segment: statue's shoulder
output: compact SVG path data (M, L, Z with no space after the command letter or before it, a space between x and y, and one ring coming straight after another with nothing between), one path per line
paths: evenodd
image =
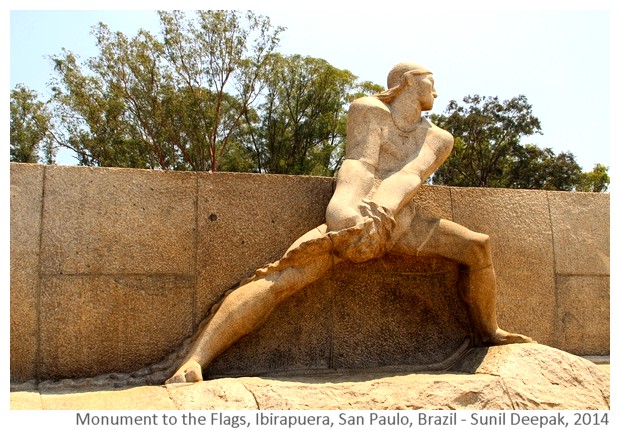
M454 139L451 133L441 128L427 119L427 120L430 125L430 130L436 138L448 144L452 145L454 141Z
M366 96L357 99L353 101L350 105L349 110L349 114L358 115L374 115L381 116L390 115L390 111L386 105L376 97L372 96Z
M368 165L376 166L378 164L381 142L378 133L385 123L391 119L391 115L386 105L375 97L369 96L355 99L349 106L347 128L346 151L346 158L364 161Z

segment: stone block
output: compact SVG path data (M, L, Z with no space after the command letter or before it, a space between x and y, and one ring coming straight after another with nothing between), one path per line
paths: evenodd
M553 231L554 247L556 251L556 270L559 275L609 275L610 271L610 195L601 193L581 193L549 192L548 197Z
M547 198L545 193L538 191L503 189L466 188L451 188L454 216L454 221L474 231L487 234L490 238L497 281L497 310L498 322L502 328L530 336L539 342L553 346L556 301L553 246Z
M332 178L220 173L169 172L122 169L22 165L11 165L11 381L17 383L34 378L80 377L114 371L130 371L157 362L189 335L223 293L256 269L279 258L297 237L324 222L324 213L335 183ZM417 210L454 221L490 236L498 281L498 317L501 327L529 335L539 341L578 354L609 354L609 195L423 186L415 199ZM424 341L456 345L456 338L447 339L426 325L431 320L440 322L439 327L459 325L463 315L449 322L436 306L443 302L464 311L454 296L456 269L454 263L390 256L390 262L380 260L354 267L342 266L283 303L261 329L245 338L213 364L213 374L253 374L272 371L376 366L441 360ZM456 332L458 337L468 330L461 327Z
M200 175L198 181L198 242L197 324L224 292L259 268L280 258L289 246L301 235L324 222L325 210L332 194L333 179L297 176L218 173Z
M38 342L38 305L40 258L39 250L41 229L41 217L44 175L45 166L30 164L11 164L10 169L10 354L11 381L20 382L35 378Z
M492 420L484 413L480 415L484 427L498 427L500 416L496 411L523 410L610 410L610 372L582 358L539 344L515 344L505 346L471 349L447 372L417 372L406 366L395 369L340 370L309 374L280 374L276 376L225 378L194 383L144 387L118 390L41 390L41 394L12 392L10 396L11 409L41 409L43 404L44 409L137 409L174 409L182 411L209 410L261 410L265 417L279 415L278 410L345 410L343 416L352 419L351 426L369 428L367 415L364 427L356 424L357 413L348 414L346 410L358 411L383 410L393 419L403 410L445 411L466 410L489 410ZM507 424L510 418L506 412Z
M406 365L427 365L442 362L460 347L470 333L466 310L456 292L457 266L453 263L439 259L417 259L413 257L390 255L381 259L359 265L344 263L337 266L322 279L308 286L281 304L260 329L244 337L210 365L205 376L210 377L253 375L286 371L314 371L322 369L359 368Z
M441 362L449 358L471 333L465 306L458 296L457 289L458 270L456 264L446 260L393 255L389 255L379 259L360 264L344 263L334 269L330 282L334 284L333 311L333 338L332 367L336 369L343 368L363 368L396 365L427 365Z
M324 222L324 213L331 194L333 180L329 178L310 178L268 175L216 174L199 177L199 244L198 251L199 289L199 307L206 312L219 298L223 292L261 266L278 259L293 241L310 229ZM261 329L247 336L217 359L208 369L208 376L255 374L277 370L314 369L328 368L333 365L331 338L334 302L345 303L358 294L346 288L335 290L335 277L344 282L350 271L340 276L339 266L335 271L297 294L280 306ZM451 217L450 188L438 187L423 187L416 200L416 209L444 217ZM403 338L399 348L407 350L397 356L387 345L395 339L386 339L370 362L376 362L380 354L389 354L383 359L389 362L399 363L418 346L405 347ZM350 327L357 331L357 323L366 327L363 317ZM353 363L352 354L339 360L338 366L348 360ZM376 296L359 306L372 306ZM405 315L411 315L410 309L403 309ZM398 330L393 325L386 330ZM262 199L256 199L256 195L264 195Z
M562 349L577 355L610 355L610 278L606 276L558 276L557 337L558 348Z
M193 174L185 172L161 172L132 169L64 167L48 167L46 179L43 233L41 239L42 273L49 275L72 274L189 274L195 271L195 258L196 178Z
M191 279L162 275L148 276L47 276L42 279L41 294L41 325L40 329L41 347L41 379L54 379L93 376L104 373L133 371L158 361L164 357L192 333L193 284Z

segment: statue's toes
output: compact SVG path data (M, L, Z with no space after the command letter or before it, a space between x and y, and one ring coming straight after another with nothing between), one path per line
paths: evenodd
M177 373L165 381L165 385L167 385L177 383L182 383L187 382L184 374L182 373Z
M185 374L185 381L188 382L199 382L203 380L202 375L201 369L188 369Z

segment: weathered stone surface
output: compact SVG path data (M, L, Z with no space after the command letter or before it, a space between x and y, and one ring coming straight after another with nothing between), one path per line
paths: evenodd
M423 213L444 219L453 220L453 216L451 194L451 187L436 186L422 185L414 197L413 204L416 210Z
M207 377L240 376L287 370L318 369L363 368L397 364L414 364L427 365L442 362L461 346L470 333L465 309L456 292L457 265L447 260L390 255L380 259L358 265L348 264L338 265L326 276L293 296L279 306L260 329L246 336L219 357L206 371Z
M279 175L261 179L264 175L221 174L227 185L221 188L222 192L229 193L228 197L217 197L218 188L210 188L199 193L197 184L204 180L207 184L209 177L218 178L220 174L199 174L188 172L149 172L125 169L93 169L81 167L48 167L32 165L12 164L11 169L11 317L11 381L16 382L52 374L64 374L66 367L61 372L51 366L64 361L76 363L70 356L61 356L59 351L77 351L85 362L87 356L82 347L90 342L86 336L94 334L96 330L88 324L79 329L82 316L88 321L94 321L87 315L81 316L85 309L68 305L85 299L97 301L87 305L88 309L109 309L108 298L104 292L115 290L105 287L112 284L111 279L144 279L155 278L171 268L160 269L160 262L148 262L151 250L139 249L134 254L119 252L117 246L109 247L110 256L100 256L106 264L99 263L95 268L104 266L114 272L109 274L91 273L79 273L87 269L80 257L69 255L79 249L87 249L91 240L85 232L90 229L92 234L102 236L105 232L98 226L110 223L110 217L118 208L113 208L120 200L127 211L136 211L127 218L132 220L132 226L110 228L106 230L110 234L123 230L122 235L143 234L143 230L151 231L152 227L136 222L143 206L135 206L129 200L144 201L134 193L128 196L112 185L124 186L134 184L153 198L162 199L161 206L173 207L180 205L186 208L203 205L202 209L196 209L195 214L201 213L198 224L203 223L205 228L214 228L209 234L196 231L189 235L180 229L179 243L171 248L172 255L170 265L177 267L176 262L180 248L192 249L191 253L194 263L181 263L180 268L189 270L184 273L171 273L166 275L182 283L172 282L170 292L160 284L161 292L169 299L164 299L155 307L158 312L148 310L153 306L152 302L139 299L140 294L127 291L125 298L116 297L113 303L122 303L121 309L125 309L129 302L134 310L144 318L144 327L156 327L156 329L126 331L126 341L137 345L132 351L126 350L122 359L111 358L127 364L134 363L127 358L134 352L139 362L145 362L145 351L150 350L157 355L175 347L172 343L156 347L148 341L149 336L158 336L157 331L167 334L158 338L161 342L176 342L177 336L181 338L187 336L195 329L194 324L201 319L211 300L239 279L236 275L250 273L259 265L271 259L290 243L292 233L282 239L278 230L272 225L270 216L274 213L289 220L281 222L294 224L295 215L279 213L285 211L275 200L285 198L287 194L306 193L310 196L321 195L323 200L318 205L322 207L331 195L332 178L297 178ZM545 233L544 223L545 209L548 217L550 203L546 207L542 202L548 193L551 197L556 194L541 191L495 190L478 190L423 186L416 197L416 205L428 208L428 212L450 219L453 203L456 216L455 221L491 236L491 243L498 276L499 308L500 322L508 329L515 329L534 336L539 342L545 342L545 337L536 333L546 334L549 326L554 326L552 339L547 343L578 354L605 355L609 353L608 320L609 274L593 275L592 271L570 274L557 273L555 281L548 271L553 274L553 254L550 249L554 249L556 257L560 258L564 251L574 253L572 258L577 257L575 267L583 260L609 249L589 239L584 241L581 249L572 245L564 247L558 240L553 247L551 234ZM296 300L302 300L294 306L290 305L277 317L291 327L308 318L317 318L314 314L324 312L323 298L313 303L313 290L309 289L307 298L300 296ZM566 193L572 203L557 205L556 213L571 209L572 204L582 210L588 206L581 200L602 206L601 210L589 211L591 223L605 225L609 220L608 197L602 200L585 193ZM262 229L271 229L266 236L251 246L270 248L269 252L262 255L263 249L243 254L243 258L251 259L252 252L264 259L259 264L247 264L236 254L242 250L239 246L232 248L225 244L232 238L238 239L243 235L242 228L261 234ZM231 220L227 221L226 230L220 234L215 227L218 221L210 221L208 217L212 212L207 212L207 200L200 202L196 195L211 196L216 200L220 199L229 216L246 217L239 228ZM312 320L311 331L295 332L298 337L294 342L299 345L313 345L299 351L302 356L310 351L325 351L325 345L313 331L317 327L324 327ZM97 330L106 333L115 331L115 327L127 327L130 322L123 310L112 310L105 314L106 327L98 326ZM236 187L242 188L257 180L264 180L263 186L273 189L268 196L270 203L261 206L264 194L259 194L257 186L255 194L234 195ZM82 195L84 199L91 198L96 191L87 183L100 175L106 179L106 189L100 191L109 197L104 196L97 207L75 196ZM322 210L293 205L295 214L308 218L304 221L314 226L318 221L311 217L317 217ZM270 343L271 336L267 330L260 341L253 347L255 352L273 353L271 348L278 342ZM43 218L43 231L52 234L51 239L40 239L38 224L41 220L41 204L46 208L46 214ZM157 184L170 180L174 183L169 186L160 186L159 190L169 190L155 195L148 185L151 179ZM47 246L56 241L53 245L58 251L51 252L49 246L45 253L38 254L37 240L47 241ZM43 263L47 271L39 275L38 262L39 257L54 257L55 263ZM46 338L40 345L41 354L37 355L39 341L35 336L39 319ZM47 183L43 204L41 200L46 168L52 172L52 187ZM186 186L188 195L180 198L191 200L191 204L178 202L179 193L175 191ZM317 354L312 357L318 361L310 368L322 367L325 362L324 355ZM178 320L162 320L162 316L169 314L172 308L178 313ZM200 258L200 282L196 282L197 276L191 270ZM208 266L210 259L224 265L221 270ZM45 313L52 318L39 318L40 304L46 307ZM62 265L71 275L54 274L52 268L59 271ZM151 214L147 219L156 219L164 223L164 215ZM549 281L556 300L551 301L547 285ZM271 211L261 215L260 207L269 207ZM181 216L182 223L193 223L188 217ZM120 263L108 264L121 257L127 260ZM235 203L239 197L253 202ZM121 247L133 239L123 237ZM154 238L149 238L144 246L152 246ZM292 201L313 200L296 196ZM175 296L172 290L181 289L183 294ZM154 363L158 357L152 356L146 364ZM605 264L592 263L600 269L605 269ZM530 235L527 231L531 223L533 232L538 234ZM240 206L240 211L235 216L234 205ZM112 357L113 353L96 350L107 356ZM508 307L506 297L516 304ZM52 302L58 306L58 310L48 307ZM113 240L103 237L104 243L108 244ZM552 325L549 321L549 312L553 313ZM85 336L74 335L84 329ZM146 342L146 347L135 340L144 337L140 342ZM204 245L209 247L209 254L205 254ZM132 272L133 270L151 271L147 273ZM555 227L554 220L555 214L549 223ZM37 369L44 370L45 374L38 374ZM272 330L278 331L278 325L273 325ZM173 234L167 229L164 236ZM532 243L535 237L541 243ZM168 336L178 329L180 333ZM52 291L46 288L53 283ZM331 328L325 332L331 336ZM302 340L306 336L314 340ZM64 202L63 195L70 197ZM76 267L68 269L69 263ZM301 308L309 310L302 314ZM264 238L271 234L270 241ZM72 230L82 232L75 235ZM565 229L567 239L571 237ZM114 345L110 339L106 344ZM128 372L133 368L121 369ZM572 242L579 240L579 234ZM323 290L316 293L323 296ZM53 199L48 205L47 198ZM252 356L244 365L250 363ZM87 214L90 218L81 218ZM41 363L45 357L45 366ZM558 232L559 238L564 233ZM62 256L62 261L55 253ZM115 289L119 294L122 289ZM166 217L165 222L172 221ZM41 281L44 288L39 287ZM258 223L259 218L264 224ZM136 265L138 258L141 263ZM113 218L119 218L117 213ZM95 289L99 295L94 295ZM107 363L104 368L109 369Z
M332 309L333 321L332 368L360 368L399 364L412 364L427 365L444 361L461 346L471 332L465 306L459 298L457 290L458 269L455 263L440 259L421 258L399 255L389 255L380 259L361 264L344 263L334 268L329 280L333 285Z
M197 306L196 325L206 315L212 304L227 290L244 278L253 274L256 269L281 257L294 240L307 231L324 222L325 209L332 193L333 179L327 178L274 175L259 175L228 173L214 174L200 174L198 181L198 255Z
M556 300L553 245L546 193L526 190L459 188L451 188L455 221L475 231L489 235L497 279L497 316L500 327L528 335L541 343L553 345Z
M45 197L43 233L41 239L42 273L47 275L74 274L150 274L154 275L177 274L189 275L195 273L195 258L194 245L196 210L196 177L192 174L177 172L157 172L145 170L106 168L102 169L61 167L46 167Z
M558 347L580 355L607 354L610 336L610 277L610 215L609 194L593 193L567 193L549 192L549 203L553 229L556 258L558 306L557 310L557 343Z
M601 275L608 276L610 271L610 195L602 193L580 193L548 192L549 208L552 222L554 246L556 253L556 271L562 275Z
M609 374L586 359L547 346L535 345L509 345L502 347L481 348L472 351L464 359L461 369L467 371L475 370L476 374L497 375L501 377L505 385L510 401L515 409L608 409L610 405L610 381Z
M279 306L260 329L246 336L216 359L206 371L207 377L236 376L255 375L269 372L300 369L325 369L330 367L330 359L332 351L333 303L332 284L319 282L295 294Z
M488 375L478 375L474 378L463 374L419 374L391 376L387 374L370 373L367 380L358 380L345 374L333 375L329 378L307 377L300 377L289 380L249 380L244 384L254 395L261 410L393 410L414 409L501 409L508 404L499 379Z
M580 355L609 355L610 333L610 276L558 276L557 337L558 348Z
M166 410L175 409L175 405L168 395L167 388L156 386L154 387L139 387L123 390L119 390L84 392L57 392L53 391L41 393L42 409L49 410Z
M38 332L38 302L40 256L39 251L41 228L41 214L43 194L44 167L40 165L24 164L11 164L10 177L10 275L11 279L10 298L10 356L11 378L16 381L25 381L35 377L37 362Z
M586 360L546 346L533 344L473 349L448 373L409 373L406 367L398 368L367 369L363 371L333 371L320 374L272 375L264 378L254 377L226 378L196 383L94 392L82 391L51 391L41 393L14 392L10 395L11 409L174 409L182 410L229 409L294 410L401 410L405 409L448 410L566 410L609 409L609 367L596 365Z
M50 379L97 375L103 373L135 370L160 360L192 332L192 289L191 280L169 276L119 276L114 277L66 276L44 277L42 281L40 334L41 340L41 379Z
M245 378L238 379L230 378L212 380L208 383L194 384L178 384L166 386L169 395L177 409L196 410L228 410L257 409L258 406L252 392L247 389L244 384Z
M252 380L244 381L245 387L253 393L260 409L436 409L444 410L461 409L518 409L522 410L555 409L609 409L609 374L589 361L543 345L521 344L472 350L457 367L462 373L433 373L392 376L368 373L363 381L345 374L335 375L328 377L301 377L274 381Z

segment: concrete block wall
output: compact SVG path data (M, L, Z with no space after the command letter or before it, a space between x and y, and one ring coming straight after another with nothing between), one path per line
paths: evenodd
M209 309L226 290L261 266L275 260L303 233L321 223L335 183L331 178L223 173L168 172L141 170L11 164L11 214L10 357L12 382L93 375L114 371L130 371L160 360L192 333ZM498 318L502 327L527 334L543 343L580 355L609 355L609 195L518 190L439 187L425 186L415 200L419 209L457 222L491 237L498 281ZM376 300L359 301L359 293L335 286L343 283L341 275L292 297L259 332L242 341L246 343L214 363L215 372L226 373L248 350L263 355L263 367L279 359L284 367L292 364L313 367L364 365L355 353L364 338L376 336L377 321L344 322L347 307L359 318L381 318L394 326L388 330L395 339L406 339L398 323L370 310ZM438 273L451 283L455 269L449 262L433 261L420 265L417 274ZM392 309L405 297L402 287L389 296L375 296L382 300L393 300ZM414 260L397 264L418 265ZM349 341L336 344L338 336ZM395 355L409 355L404 349Z

